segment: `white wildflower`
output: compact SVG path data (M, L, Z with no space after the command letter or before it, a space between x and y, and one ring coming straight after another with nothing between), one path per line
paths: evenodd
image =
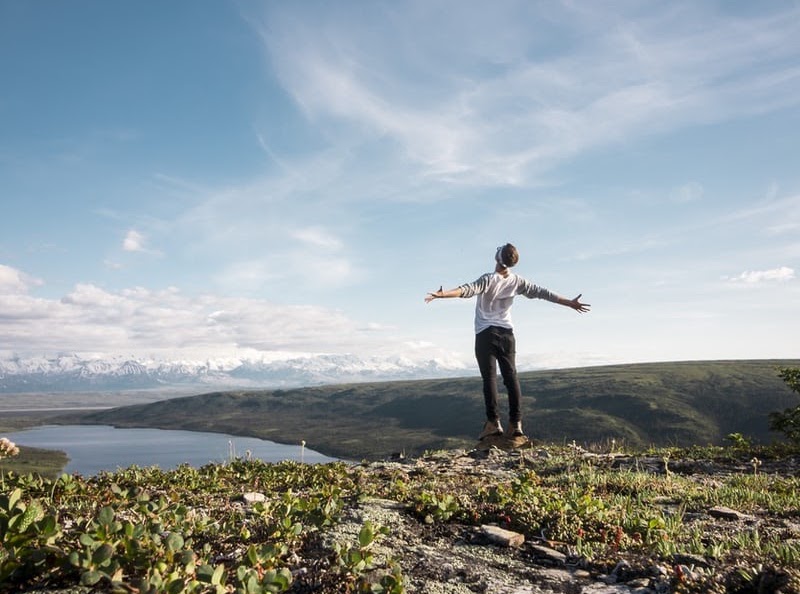
M19 448L12 442L4 437L0 439L0 459L5 458L9 458L18 455L20 452Z

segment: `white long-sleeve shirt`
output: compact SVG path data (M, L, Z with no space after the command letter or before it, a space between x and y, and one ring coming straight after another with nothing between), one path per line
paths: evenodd
M495 326L512 329L511 310L514 297L521 294L530 299L538 298L554 302L559 300L560 296L521 277L511 272L504 276L496 272L491 272L483 275L473 282L459 286L462 298L469 298L477 295L475 314L475 330L476 334L491 326Z

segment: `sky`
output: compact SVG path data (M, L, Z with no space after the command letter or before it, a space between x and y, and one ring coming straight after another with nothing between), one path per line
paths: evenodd
M495 247L511 241L521 253L515 273L568 298L581 294L592 310L584 315L543 300L516 299L513 312L519 368L552 368L647 361L800 358L800 3L796 1L532 1L410 0L141 2L0 0L0 356L36 357L73 353L169 358L240 357L284 358L321 352L473 364L473 299L423 302L427 291L458 286L492 270Z

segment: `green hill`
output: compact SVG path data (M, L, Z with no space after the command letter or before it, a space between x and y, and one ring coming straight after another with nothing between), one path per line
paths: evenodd
M797 398L778 376L778 367L800 367L800 360L752 360L655 363L619 365L520 373L526 433L544 442L589 444L614 439L633 445L679 446L721 444L728 434L738 432L761 444L780 437L768 430L768 413L796 405ZM78 422L220 432L257 437L283 443L307 442L308 447L326 454L349 459L381 458L400 451L415 455L425 450L472 446L484 419L480 378L468 378L355 384L283 390L236 391L211 393L80 415ZM505 395L501 385L501 404L505 411Z

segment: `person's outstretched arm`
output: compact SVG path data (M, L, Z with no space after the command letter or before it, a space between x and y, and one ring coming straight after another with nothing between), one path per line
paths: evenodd
M579 313L584 313L589 311L591 306L590 304L586 304L579 301L582 295L583 294L579 294L578 296L571 300L562 297L558 297L558 299L554 302L564 306L570 307Z
M431 292L427 294L425 298L425 302L428 303L434 299L447 298L456 298L462 296L462 290L460 287L444 291L441 285L439 290L435 292Z
M557 294L543 287L538 286L522 278L519 293L531 299L544 299L557 304L569 307L580 313L584 313L589 312L590 304L580 303L581 293L573 299L568 299Z

